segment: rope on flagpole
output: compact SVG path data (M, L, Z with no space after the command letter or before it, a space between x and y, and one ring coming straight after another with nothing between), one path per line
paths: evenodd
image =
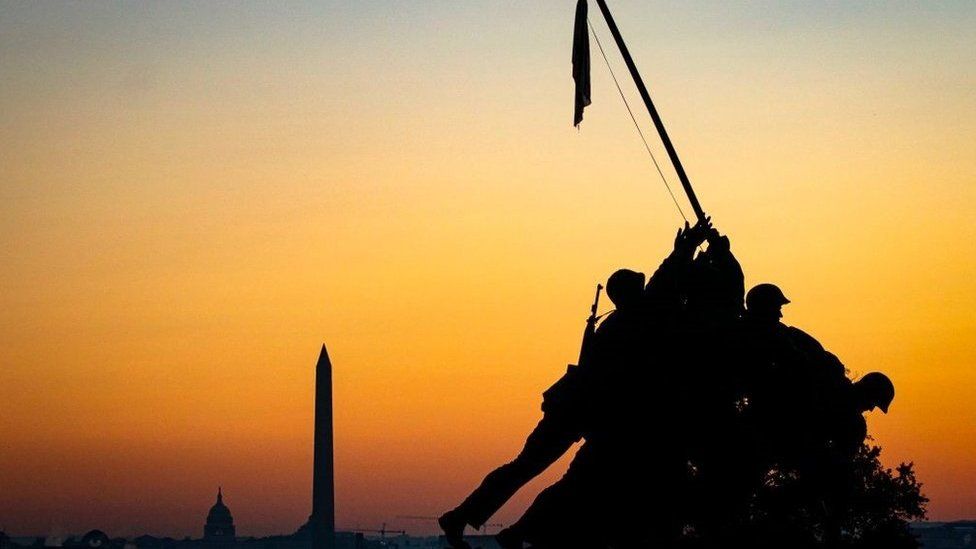
M649 155L661 179L677 209L684 221L689 222L687 218L675 196L670 185L667 180L642 131L622 90L606 55L598 36L591 22L587 17L587 22L600 51L620 96Z

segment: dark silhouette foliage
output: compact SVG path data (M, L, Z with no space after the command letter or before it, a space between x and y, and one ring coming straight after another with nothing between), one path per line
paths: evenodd
M765 548L781 547L847 549L906 549L919 547L918 542L909 530L909 521L925 519L927 499L922 493L912 463L903 463L892 469L884 467L879 459L881 447L864 444L847 464L849 470L839 479L833 479L826 485L811 486L796 470L772 470L751 499L747 514L732 528L731 539L748 547ZM689 536L687 547L711 547L710 542Z
M896 548L918 547L918 543L908 530L909 521L925 519L928 499L921 492L921 485L916 478L913 463L903 463L893 469L883 467L879 459L881 447L864 445L854 460L855 477L854 492L851 498L849 511L844 524L846 547L871 548L879 547Z

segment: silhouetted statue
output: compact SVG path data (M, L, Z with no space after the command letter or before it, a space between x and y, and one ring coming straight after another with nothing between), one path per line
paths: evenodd
M607 281L607 294L616 307L605 319L595 333L595 341L584 336L579 365L570 365L565 375L543 394L543 418L528 437L522 450L514 460L489 473L478 487L457 507L441 516L439 522L449 543L456 547L466 547L462 537L465 526L479 528L524 485L551 465L585 434L590 398L587 394L593 375L590 370L599 367L600 359L596 359L594 345L613 351L623 345L622 338L634 337L644 285L645 274L622 268L612 274Z
M647 282L640 306L606 319L595 339L591 362L556 384L546 397L564 417L575 417L585 440L563 478L539 494L520 520L497 536L503 547L570 548L672 547L843 548L916 547L905 521L924 516L925 502L910 463L893 472L880 466L877 448L867 448L864 413L878 407L886 412L895 390L886 376L875 372L853 383L842 362L809 334L780 322L787 298L775 284L759 284L744 296L744 275L727 238L711 227L605 0L596 1L658 133L698 223L678 229L673 250ZM574 123L578 125L590 97L587 1L578 0L572 63L577 96ZM459 507L456 518L445 514L448 539L457 539L466 519ZM566 387L583 389L568 391L572 398L558 398ZM503 502L515 488L497 491ZM696 254L706 240L708 248Z
M895 393L889 378L876 371L853 383L841 361L806 332L781 322L786 295L774 284L759 284L745 294L744 275L727 239L703 216L698 224L678 229L672 251L645 284L644 274L621 268L607 280L607 294L617 307L598 325L594 302L578 363L543 394L543 417L515 460L491 472L467 499L439 519L447 539L454 547L467 547L462 538L465 526L480 527L523 485L547 468L577 442L584 440L563 478L541 492L518 521L497 534L503 548L559 549L773 547L841 548L914 547L905 520L924 516L924 503L910 463L894 472L881 468L876 449L865 447L867 431L863 414L878 407L886 413Z

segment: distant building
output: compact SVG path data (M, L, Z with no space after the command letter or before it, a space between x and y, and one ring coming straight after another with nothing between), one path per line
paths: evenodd
M955 522L930 522L912 523L911 528L912 532L919 541L922 549L976 549L976 521L957 521Z
M232 543L236 541L235 527L233 522L233 518L229 509L223 502L222 495L222 489L218 488L217 500L209 510L204 528L204 533L203 540L210 544L219 544Z
M102 530L92 530L84 535L78 544L83 548L98 549L107 549L113 545L113 541Z

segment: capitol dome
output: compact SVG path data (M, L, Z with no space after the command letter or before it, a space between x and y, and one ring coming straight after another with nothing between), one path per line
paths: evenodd
M219 541L235 541L235 529L232 515L229 509L223 502L221 488L218 488L217 500L208 512L206 523L204 529L204 540L216 542Z

